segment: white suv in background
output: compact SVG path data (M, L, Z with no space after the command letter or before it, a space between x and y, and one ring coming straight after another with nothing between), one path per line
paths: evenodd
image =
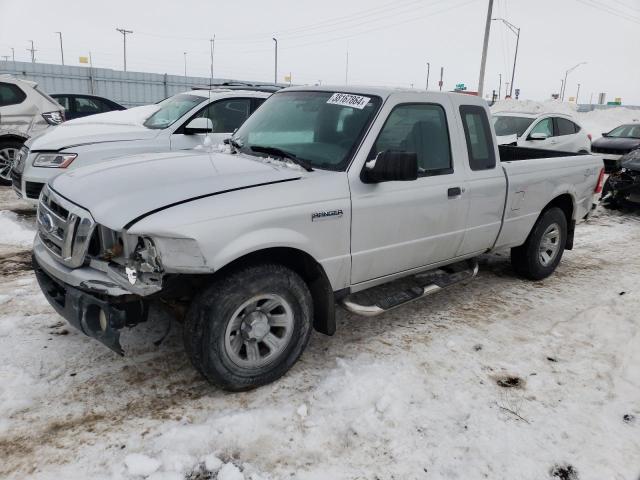
M499 145L509 144L523 147L554 150L581 153L590 153L591 147L591 136L570 116L557 113L548 113L544 114L513 112L498 112L493 114L493 121Z
M64 121L64 108L53 99L38 89L35 82L17 79L8 75L0 75L0 184L8 184L10 180L10 170L19 150L27 139L41 132L52 125L58 125Z
M28 141L20 151L11 174L13 188L18 195L35 204L43 187L49 179L72 169L107 161L115 157L144 153L161 152L190 149L203 144L205 137L209 137L212 144L221 143L235 131L249 116L277 87L271 90L259 87L252 91L249 86L246 90L220 89L197 89L172 96L156 104L138 107L127 110L110 112L68 121L46 133Z

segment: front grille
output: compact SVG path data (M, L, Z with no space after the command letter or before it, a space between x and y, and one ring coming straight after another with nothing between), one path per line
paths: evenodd
M42 190L44 186L44 183L34 182L28 182L28 180L25 184L25 190L27 198L38 199Z
M61 197L49 188L45 187L38 206L37 219L39 237L50 253L68 267L75 268L83 266L95 224L89 212Z

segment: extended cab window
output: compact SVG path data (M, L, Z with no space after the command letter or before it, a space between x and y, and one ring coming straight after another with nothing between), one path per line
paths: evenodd
M394 151L413 152L417 154L419 173L424 176L451 173L453 172L452 166L449 134L444 110L441 106L433 104L406 104L395 107L386 121L368 157L372 160L378 153L389 150Z
M467 147L470 167L473 170L483 170L495 168L496 162L494 146L489 123L485 109L479 106L463 105L460 109Z
M202 110L197 116L208 118L213 122L213 133L231 133L241 126L243 122L247 119L250 113L250 99L231 99L229 100L224 100L212 103Z
M19 104L25 100L26 95L20 88L13 84L5 83L0 83L0 106L7 106L12 105Z

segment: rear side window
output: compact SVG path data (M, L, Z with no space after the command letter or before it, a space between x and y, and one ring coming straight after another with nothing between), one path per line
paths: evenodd
M26 99L26 95L20 88L13 84L7 83L0 83L0 106L6 106L18 104L22 103Z
M461 105L460 109L466 141L470 167L473 170L480 170L493 169L496 165L494 146L488 119L485 109L479 106L465 105Z
M557 132L557 136L570 135L574 134L579 131L579 127L571 121L563 118L557 117L556 120Z
M76 112L82 114L95 114L103 112L102 106L97 103L94 99L87 97L75 97Z
M432 104L404 104L394 108L385 123L368 157L374 158L378 153L389 150L394 151L413 152L417 154L419 173L422 176L446 174L454 172L452 166L449 134L444 110L440 105ZM346 129L349 122L348 115L343 120Z

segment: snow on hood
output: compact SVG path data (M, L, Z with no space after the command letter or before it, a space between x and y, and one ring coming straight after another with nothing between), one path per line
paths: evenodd
M47 129L43 134L33 139L29 146L31 150L59 150L74 146L106 142L141 140L154 138L162 131L158 129L149 129L143 126L143 122L158 109L158 105L147 105L126 110L103 113L68 121L56 127Z
M552 113L558 113L568 115L572 117L583 127L585 132L591 134L593 139L599 138L603 132L607 132L622 124L640 121L640 110L636 110L623 107L614 107L603 109L598 109L587 112L578 112L576 104L572 103L549 100L544 102L539 102L528 100L517 100L510 99L499 101L491 107L491 112L494 114L505 112L516 112L537 114Z
M280 168L253 157L191 150L189 151L142 154L70 171L53 179L50 183L53 189L71 201L89 210L97 222L110 228L120 230L132 220L153 210L190 199L254 185L299 178L302 172L287 168Z

